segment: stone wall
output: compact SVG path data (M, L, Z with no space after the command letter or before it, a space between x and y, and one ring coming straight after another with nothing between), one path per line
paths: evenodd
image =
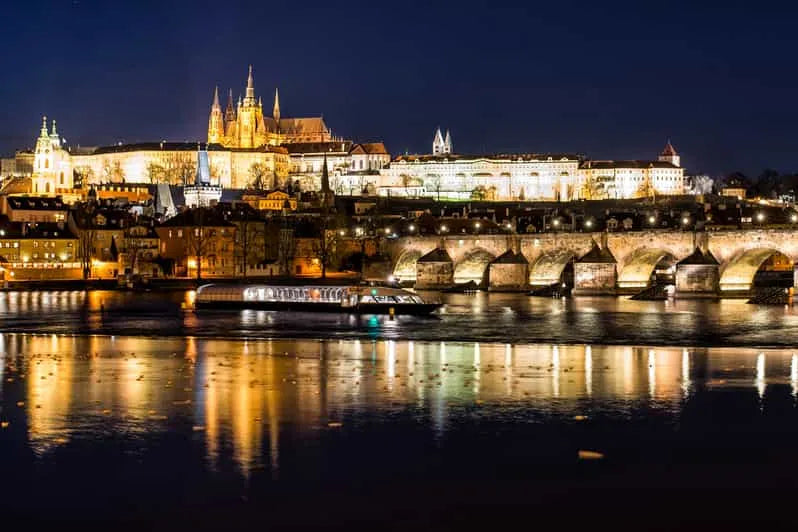
M713 295L717 294L719 287L719 269L718 265L710 264L679 264L676 268L676 297L694 297L708 294Z
M524 291L528 290L528 265L520 263L494 263L489 265L489 280L488 287L489 291Z
M434 290L447 288L453 286L454 282L454 270L452 262L418 262L416 266L416 280L415 289L425 289Z
M600 263L578 262L574 264L574 295L595 295L604 294L608 295L615 294L617 279L617 268L615 263Z

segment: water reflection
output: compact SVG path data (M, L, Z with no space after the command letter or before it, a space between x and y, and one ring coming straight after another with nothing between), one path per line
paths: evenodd
M256 469L269 469L275 477L280 471L281 440L288 434L305 439L342 425L345 429L351 417L366 414L387 420L396 412L414 408L441 440L454 422L468 422L468 411L478 405L482 410L522 423L541 415L569 418L595 408L622 417L642 404L677 415L696 390L729 387L754 392L765 406L768 387L789 384L793 401L798 387L798 355L787 350L653 348L591 345L518 345L499 343L372 341L365 347L361 341L267 340L216 340L210 339L0 334L0 367L3 421L15 417L12 429L39 457L78 438L100 438L112 434L140 440L164 431L185 431L201 448L210 469L224 468L231 461L245 477Z

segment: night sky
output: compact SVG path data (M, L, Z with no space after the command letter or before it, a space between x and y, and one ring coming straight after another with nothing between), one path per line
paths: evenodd
M26 1L1 6L0 153L7 157L17 148L33 147L43 114L54 118L70 145L100 145L118 142L205 140L213 86L243 92L248 64L254 65L256 90L270 113L275 85L279 87L283 117L323 115L334 134L362 141L383 140L392 154L429 151L435 126L450 128L457 153L480 153L503 151L582 153L593 158L654 158L670 137L689 173L725 174L737 170L756 175L766 166L787 172L798 171L795 154L798 143L798 89L796 10L785 2L723 2L711 7L665 1L619 3L558 1L518 7L464 0L448 5L327 2L321 8L310 2L138 2L121 3L68 0L54 2Z

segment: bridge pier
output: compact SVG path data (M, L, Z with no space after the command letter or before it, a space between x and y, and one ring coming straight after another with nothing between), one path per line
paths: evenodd
M529 278L529 264L526 258L521 254L509 249L490 263L488 267L488 291L517 292L526 292L529 288L528 282Z
M574 263L574 288L572 292L574 296L587 295L615 295L617 282L617 261L606 245L603 249L594 243L593 248L584 256Z
M717 298L719 294L719 263L709 251L705 252L697 247L693 253L676 264L675 280L676 284L675 298Z
M454 264L452 259L445 249L439 247L419 258L416 264L416 281L415 288L421 290L438 290L452 287L454 284Z

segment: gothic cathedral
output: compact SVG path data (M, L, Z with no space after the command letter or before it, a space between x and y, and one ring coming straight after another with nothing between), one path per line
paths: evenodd
M322 117L300 118L281 118L278 93L276 89L272 116L264 116L262 100L255 96L253 73L250 65L244 99L239 96L237 106L233 105L232 89L228 93L227 105L223 113L219 100L218 86L215 90L209 119L208 134L208 144L218 144L230 148L255 149L268 145L316 142L327 142L334 140Z

